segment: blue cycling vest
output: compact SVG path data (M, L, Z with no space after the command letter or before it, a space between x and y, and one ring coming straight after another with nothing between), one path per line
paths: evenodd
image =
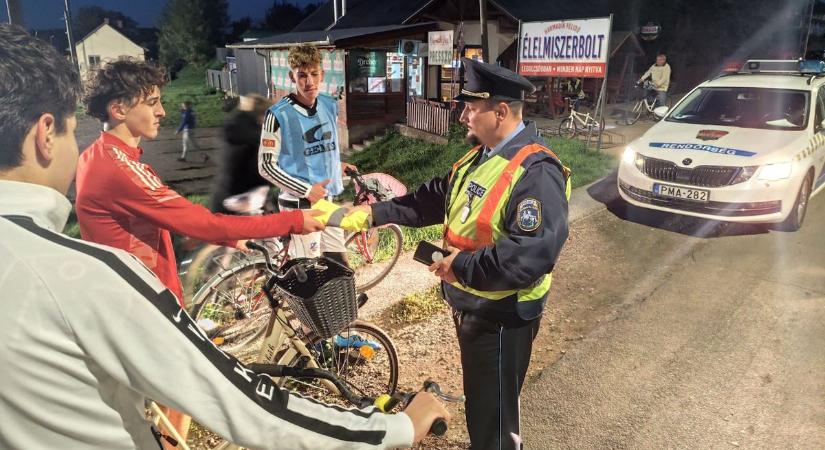
M343 191L340 163L340 153L337 136L337 118L338 108L337 101L331 96L320 94L317 98L315 115L307 116L296 110L296 105L286 96L270 109L278 121L281 131L281 149L278 160L278 166L292 176L312 184L331 178L326 187L330 195L340 195Z

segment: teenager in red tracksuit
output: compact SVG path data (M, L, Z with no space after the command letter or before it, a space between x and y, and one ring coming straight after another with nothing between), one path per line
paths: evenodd
M303 210L264 216L234 216L214 214L205 208L188 201L161 181L150 166L139 162L143 152L139 145L142 138L155 138L165 113L160 98L160 88L166 80L163 71L142 61L121 59L107 64L94 73L87 87L87 94L84 100L88 114L104 122L106 131L82 153L77 167L76 188L76 211L83 239L127 250L142 260L174 294L183 307L182 287L177 273L171 238L171 232L209 242L241 247L245 244L236 240L263 238L320 231L324 226L312 217L319 212ZM179 432L184 436L188 430L188 417L175 413L170 416Z

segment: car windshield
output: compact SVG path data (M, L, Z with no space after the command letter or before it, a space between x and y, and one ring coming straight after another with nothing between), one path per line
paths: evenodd
M709 125L778 130L802 130L806 127L809 95L807 91L745 87L709 88L698 88L676 107L666 120L670 122L678 122Z

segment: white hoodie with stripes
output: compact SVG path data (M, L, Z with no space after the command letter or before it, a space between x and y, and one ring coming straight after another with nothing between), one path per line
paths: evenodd
M268 377L252 373L234 358L219 351L202 333L174 298L142 263L126 252L60 235L72 206L55 190L34 184L0 181L0 311L0 363L3 367L0 388L0 449L158 449L158 444L143 414L146 396L190 415L198 422L241 446L263 449L359 449L410 447L414 429L406 414L386 415L372 409L350 410L324 405L280 390Z

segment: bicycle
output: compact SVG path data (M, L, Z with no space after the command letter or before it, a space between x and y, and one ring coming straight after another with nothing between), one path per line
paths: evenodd
M657 107L662 106L666 106L670 108L673 99L668 94L665 105L660 105L651 81L646 81L642 84L638 83L634 86L636 90L642 92L640 98L636 103L630 112L625 111L625 119L624 121L626 125L632 125L639 121L643 114L650 120L657 120L654 112Z
M347 235L345 240L348 262L351 268L355 271L356 283L356 290L363 292L375 286L387 276L397 262L403 248L404 237L401 228L395 224L389 224L378 227L374 227L362 232L353 232ZM394 197L405 195L407 191L405 186L399 181L389 175L377 173L362 175L353 169L348 169L344 172L354 181L355 191L354 206L388 200Z
M558 135L563 138L571 139L577 136L579 127L588 131L588 133L596 134L600 131L605 129L604 119L597 120L590 112L585 113L581 113L576 110L580 99L567 98L570 110L570 115L559 124Z
M347 233L344 239L348 263L355 273L356 290L360 292L367 291L382 281L389 273L397 262L403 248L403 233L399 225L389 224L364 231ZM250 266L261 262L231 248L210 244L198 251L195 256L182 261L180 274L186 292L195 292L212 277L221 271L237 266ZM370 204L406 194L406 187L396 179L386 174L376 173L361 175L357 171L347 170L355 186L354 205ZM227 208L241 215L259 215L264 213L263 208L269 187L258 187L246 193L227 198L223 203ZM278 254L280 249L289 247L289 237L281 237L262 241Z
M398 386L398 357L393 342L385 332L372 323L356 319L357 311L367 300L366 293L356 294L351 270L327 258L302 258L286 259L286 246L273 258L280 264L278 268L274 265L270 249L251 240L247 246L262 254L262 259L251 265L233 267L220 273L203 286L195 296L192 315L198 324L217 347L246 363L272 363L292 367L328 370L362 395L393 394ZM277 381L280 386L329 403L340 403L343 395L336 386L324 380L309 382L293 377L284 377ZM325 307L315 317L301 305L301 298L293 292L308 294L304 289L311 285L318 289L307 297L330 296L333 300L317 303ZM327 318L337 323L323 325Z

